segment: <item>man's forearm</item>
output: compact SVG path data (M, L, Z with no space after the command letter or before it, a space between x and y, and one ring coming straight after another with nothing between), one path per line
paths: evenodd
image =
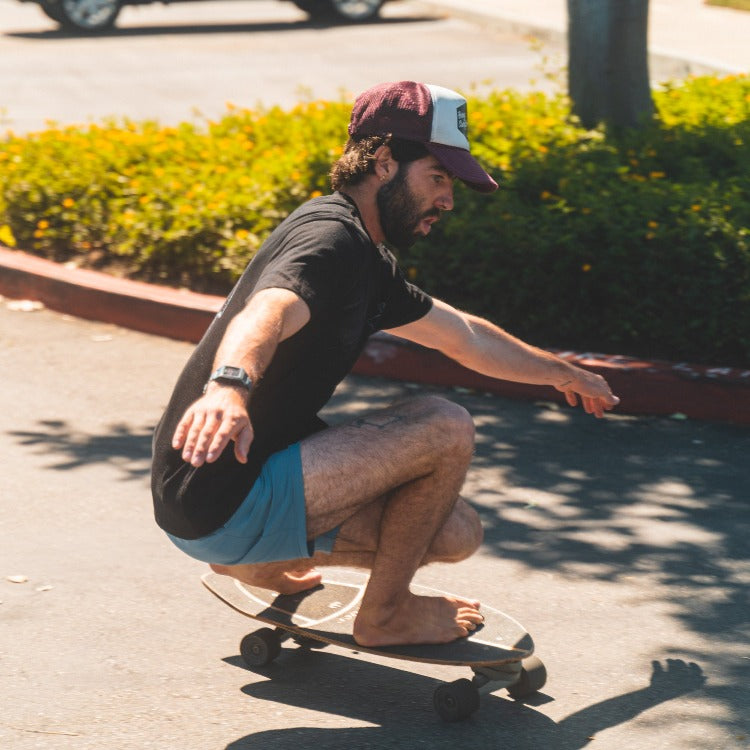
M214 370L223 365L242 367L248 374L253 382L257 382L265 372L274 355L280 339L282 328L282 321L276 316L269 315L267 310L256 311L249 306L237 315L229 326L215 356L214 363Z
M568 363L551 353L527 344L488 322L468 315L466 319L474 344L464 351L463 358L458 360L466 366L496 378L539 385L549 385L564 393L568 403L573 407L580 401L586 411L600 417L619 402L602 376Z
M471 344L454 353L446 352L461 364L479 373L500 379L539 385L563 386L574 377L577 368L549 352L524 342L485 320L472 316L466 316Z
M280 289L269 289L258 293L230 323L219 347L214 362L214 368L224 365L242 367L254 382L263 376L275 353L279 343L301 329L309 319L309 310L304 302L291 291ZM183 459L196 467L217 460L231 440L235 442L235 457L240 463L245 463L254 435L247 408L247 394L243 387L212 380L202 396L189 407L176 427L172 443L174 450L181 450Z
M303 301L292 292L280 289L269 289L260 292L249 301L244 309L231 322L217 351L214 361L214 369L222 365L230 365L244 368L254 383L262 377L271 361L280 342L297 332L309 319L309 310Z

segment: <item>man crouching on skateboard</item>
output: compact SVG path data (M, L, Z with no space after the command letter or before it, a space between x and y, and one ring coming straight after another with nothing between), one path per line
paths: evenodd
M446 597L420 597L410 592L410 582L418 567L433 561L459 561L471 555L483 540L477 513L459 495L474 449L474 426L464 408L435 396L420 396L363 416L344 426L327 427L316 415L352 367L372 333L381 329L440 351L469 368L492 377L553 387L598 417L618 403L604 379L518 340L493 324L430 297L405 279L387 245L402 250L430 232L432 224L453 207L454 178L481 192L493 192L498 186L470 154L466 131L466 101L452 90L411 82L378 85L362 94L354 104L345 151L331 172L334 194L308 201L279 225L250 263L183 370L155 435L152 483L156 520L180 549L219 572L285 594L315 587L321 578L314 565L340 565L370 568L371 576L352 633L361 646L447 642L467 634L482 620L478 602Z

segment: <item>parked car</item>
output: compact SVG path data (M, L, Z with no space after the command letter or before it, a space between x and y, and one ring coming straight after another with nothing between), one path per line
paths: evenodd
M113 26L122 7L127 5L147 4L158 1L168 5L171 0L20 0L24 2L36 2L46 15L67 30L86 33L94 33L106 30ZM314 20L326 22L357 22L369 20L377 16L385 0L289 0L306 13Z

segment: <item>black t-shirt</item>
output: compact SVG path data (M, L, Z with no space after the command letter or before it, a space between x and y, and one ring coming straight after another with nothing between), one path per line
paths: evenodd
M356 361L372 332L411 323L425 315L433 305L429 296L405 280L393 255L383 246L376 246L367 235L354 202L339 193L312 200L297 209L271 234L246 269L189 360L179 378L153 440L152 489L156 521L165 531L188 540L206 535L225 523L244 499L269 455L325 427L317 415ZM229 323L255 292L269 288L285 288L298 294L310 308L311 320L298 332L280 344L263 377L254 386L248 408L255 435L246 465L236 461L232 442L215 462L195 469L170 445L175 428L188 407L199 397L213 369L215 355Z

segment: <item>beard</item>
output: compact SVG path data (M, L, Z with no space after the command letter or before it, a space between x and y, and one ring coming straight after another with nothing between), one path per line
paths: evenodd
M439 217L440 212L436 209L421 212L416 198L407 184L406 177L409 165L401 164L394 178L380 187L376 196L382 230L388 244L401 251L408 250L422 235L416 231L422 219L432 216Z

